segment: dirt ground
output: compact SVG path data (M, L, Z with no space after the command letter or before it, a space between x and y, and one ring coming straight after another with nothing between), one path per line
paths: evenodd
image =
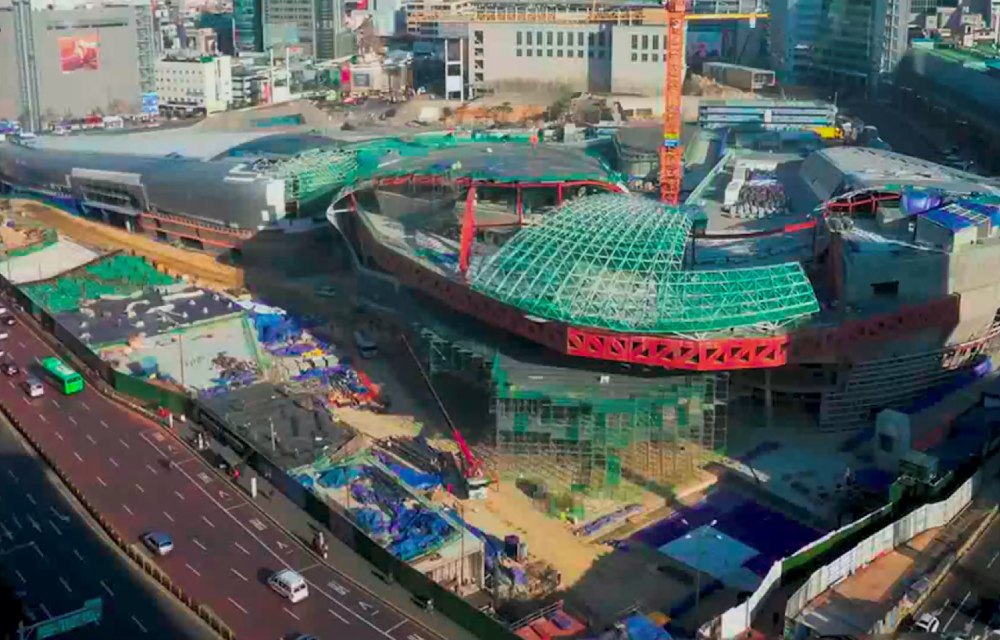
M131 250L173 271L191 276L195 283L225 288L243 286L243 275L240 269L221 264L211 256L181 249L161 243L137 234L132 234L101 223L86 220L36 202L16 199L13 203L16 212L22 211L32 218L86 245L104 250L119 249Z
M891 551L849 577L833 589L847 599L875 602L880 601L889 596L893 585L904 575L914 562L914 552L923 551L938 534L939 529L931 529L918 535L907 544Z
M40 241L43 229L39 228L28 228L18 227L12 228L4 224L0 228L0 241L7 250L18 249L35 243Z

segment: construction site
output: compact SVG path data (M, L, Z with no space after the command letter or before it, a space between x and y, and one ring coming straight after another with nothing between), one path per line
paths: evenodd
M663 138L659 129L631 130L598 146L538 142L534 131L452 131L364 141L301 134L301 152L278 155L296 134L220 134L132 144L91 154L77 149L0 146L0 180L6 193L57 207L16 200L14 215L61 230L54 242L28 255L9 254L2 268L66 329L122 374L194 395L311 492L341 509L385 548L463 594L485 590L497 605L558 595L590 625L601 625L636 605L690 631L760 584L771 565L834 528L879 506L917 451L942 474L976 446L976 432L950 439L927 416L991 371L998 331L995 292L999 270L1000 186L985 178L882 150L847 145L816 133L834 117L821 105L797 103L781 113L820 119L803 124L705 123L685 136L684 169L659 176L685 199L676 205L628 192L635 153L617 156L606 149L659 148L643 138ZM140 189L111 205L107 181L133 162L128 146L146 153ZM166 165L206 193L205 209L188 212L160 180ZM888 408L909 417L910 429L877 430L876 418ZM264 278L254 256L274 256L281 287ZM177 244L240 259L223 265ZM40 275L31 257L56 250ZM282 261L314 266L288 276ZM169 148L188 159L152 157ZM118 246L145 258L113 253Z

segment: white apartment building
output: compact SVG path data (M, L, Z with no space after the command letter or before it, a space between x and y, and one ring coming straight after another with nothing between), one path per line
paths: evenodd
M210 114L227 110L233 102L232 75L231 57L227 56L204 56L189 58L168 57L157 62L156 76L160 110Z

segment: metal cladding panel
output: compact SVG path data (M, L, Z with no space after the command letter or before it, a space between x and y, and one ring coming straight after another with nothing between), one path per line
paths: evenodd
M19 145L3 144L0 148L0 177L14 186L50 189L56 186L69 187L69 176L74 169L84 169L138 174L151 205L161 212L182 215L225 226L235 225L240 228L253 229L276 219L278 211L267 202L267 179L225 181L231 170L240 164L239 160L204 161L35 149ZM263 219L262 210L268 210L268 220Z

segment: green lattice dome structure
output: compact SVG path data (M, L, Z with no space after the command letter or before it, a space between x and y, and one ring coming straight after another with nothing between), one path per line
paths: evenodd
M819 311L815 294L799 262L740 269L714 270L685 270L683 263L691 222L686 212L645 198L607 193L570 202L540 226L522 230L495 254L472 265L471 286L475 290L544 319L607 330L636 333L706 334L731 329L773 330Z

